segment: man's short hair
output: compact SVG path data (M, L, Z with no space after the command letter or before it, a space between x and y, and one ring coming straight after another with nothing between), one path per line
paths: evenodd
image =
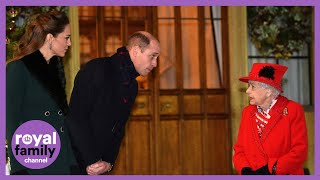
M137 32L133 34L129 37L127 47L128 50L132 49L131 48L135 46L139 46L141 50L141 52L145 52L144 51L146 48L150 43L150 39L145 35L139 32Z

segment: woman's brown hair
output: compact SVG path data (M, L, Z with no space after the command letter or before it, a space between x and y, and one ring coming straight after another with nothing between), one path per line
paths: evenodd
M13 60L21 59L21 58L34 52L40 49L43 45L45 41L47 34L51 34L55 37L60 33L64 31L65 27L69 24L69 20L65 13L57 11L54 10L46 13L36 14L26 26L26 30L22 37L20 38L18 46L16 47L16 51L15 51Z

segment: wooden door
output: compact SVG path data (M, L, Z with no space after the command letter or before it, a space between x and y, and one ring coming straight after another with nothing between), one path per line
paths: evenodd
M216 18L212 18L211 7L136 7L79 7L81 54L83 64L97 56L108 56L114 53L118 47L123 45L129 34L139 30L149 31L159 39L161 46L161 53L158 63L158 68L146 77L138 77L139 87L139 94L136 100L133 110L114 170L111 174L230 174L232 168L231 159L230 115L229 108L228 73L227 40L226 32L227 26L226 17L227 8L221 8L221 15ZM214 34L212 28L216 24L212 22L218 22L221 26L221 41L220 62Z

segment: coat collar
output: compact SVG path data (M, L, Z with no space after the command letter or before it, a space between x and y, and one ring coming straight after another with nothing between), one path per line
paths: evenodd
M269 126L267 126L262 135L261 139L262 143L266 138L275 125L280 121L283 115L283 112L286 107L287 103L288 103L288 99L285 97L280 95L277 99L278 99L275 105L271 108L269 113L271 117L273 120Z
M49 64L47 62L39 50L36 51L26 56L21 59L24 63L29 71L35 79L37 79L40 84L47 90L49 94L54 100L64 113L66 113L68 109L66 98L65 90L62 82L62 78L58 76L61 74L61 73L58 68L60 61L58 57L54 56L50 59Z
M117 53L115 54L117 57L116 63L118 64L117 67L119 68L120 76L120 83L128 87L132 85L136 82L136 77L140 76L139 75L139 73L137 72L131 59L128 50L127 51L126 47L122 47L118 49L117 48Z
M125 46L117 49L117 54L120 58L119 60L121 63L120 69L121 69L127 72L129 76L135 79L135 78L139 76L139 73L137 72L131 59L128 51Z
M257 145L262 152L264 152L264 150L262 146L263 142L265 141L269 134L276 125L282 118L282 117L284 114L285 109L289 101L286 97L279 95L275 104L270 110L269 114L270 114L272 120L270 124L268 124L264 130L261 138L259 138L259 137L256 126L255 115L256 117L255 113L257 113L257 109L255 105L251 105L250 120L251 126L251 130L253 134L253 136Z

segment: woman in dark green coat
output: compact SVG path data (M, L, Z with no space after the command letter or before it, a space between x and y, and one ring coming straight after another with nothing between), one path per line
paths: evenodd
M17 52L14 59L7 64L6 71L6 136L8 140L11 169L10 174L71 174L71 168L75 166L75 161L69 140L69 137L65 127L65 118L68 108L65 91L65 78L62 63L60 57L64 57L66 52L71 45L70 36L70 27L68 17L63 13L55 11L50 12L37 15L28 25L25 33L20 40ZM20 125L30 120L42 120L53 126L59 134L61 145L60 153L55 161L47 167L40 169L32 169L25 167L19 163L12 153L11 148L11 143L12 137L15 131Z

